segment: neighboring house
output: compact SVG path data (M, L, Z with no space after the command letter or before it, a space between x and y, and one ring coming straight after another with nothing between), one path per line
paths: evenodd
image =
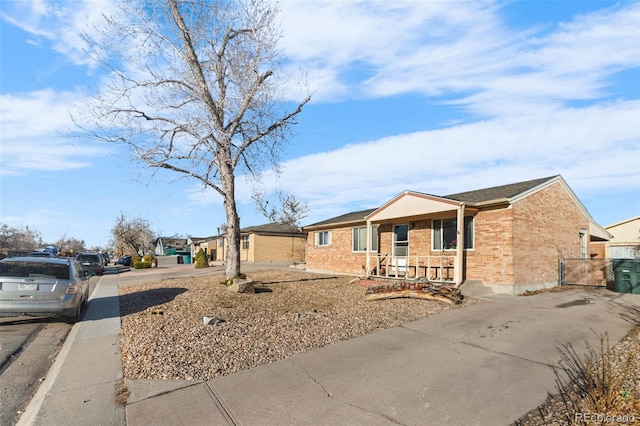
M605 241L611 236L596 223L562 177L556 176L444 196L437 196L411 191L405 191L378 208L351 213L306 226L304 230L308 232L306 260L307 270L344 273L358 275L392 277L425 277L430 280L460 284L466 280L478 280L498 293L518 293L527 289L536 289L554 286L558 283L558 258L590 258L591 241Z
M156 256L168 256L175 255L179 253L183 253L187 249L188 243L187 239L183 238L167 237L160 237L155 240L154 239L155 251Z
M640 215L605 227L605 228L612 236L608 244L608 258L640 258Z
M240 255L240 260L245 262L290 264L305 261L306 233L296 226L273 223L241 228ZM211 244L217 245L216 256L215 260L225 261L228 250L227 240L225 236L216 236Z
M226 235L222 234L214 237L212 241L209 244L210 252L212 256L211 260L215 261L224 262L226 257L226 247L227 249ZM215 249L212 247L215 246Z
M209 260L215 260L216 255L217 243L215 239L216 237L206 237L202 238L196 237L188 237L187 243L190 248L191 257L193 260L201 248Z

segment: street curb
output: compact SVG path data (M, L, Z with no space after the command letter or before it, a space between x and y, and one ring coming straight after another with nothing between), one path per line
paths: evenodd
M54 362L46 375L45 379L40 386L16 424L16 426L29 426L34 425L46 397L53 387L75 340L79 329L78 322L72 328ZM100 284L101 279L96 286Z

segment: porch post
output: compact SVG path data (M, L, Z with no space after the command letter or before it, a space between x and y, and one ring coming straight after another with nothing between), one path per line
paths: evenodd
M456 263L454 273L455 286L458 287L462 284L463 276L464 259L463 258L465 237L464 232L465 228L464 223L465 203L463 202L458 209L457 214L457 234L456 257Z
M367 235L366 250L366 265L365 272L367 279L370 275L371 267L370 256L372 241L372 232L371 221L367 219L366 224Z

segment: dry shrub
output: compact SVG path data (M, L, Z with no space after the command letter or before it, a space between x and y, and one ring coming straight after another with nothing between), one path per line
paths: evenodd
M570 343L562 346L560 350L561 356L558 367L554 369L556 377L556 385L559 391L566 410L565 415L568 424L593 424L588 418L583 418L580 414L595 413L611 417L637 415L640 411L640 395L633 385L630 374L638 360L639 354L632 351L624 356L615 356L610 349L608 332L598 338L600 342L598 349L586 342L587 352L581 357Z

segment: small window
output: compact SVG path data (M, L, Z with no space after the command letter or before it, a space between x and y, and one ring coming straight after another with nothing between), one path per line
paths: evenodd
M330 231L319 231L321 232L316 232L316 240L315 242L316 246L326 246L330 245Z
M433 236L432 239L432 250L456 250L458 245L457 232L457 219L443 219L441 220L433 220L432 225ZM473 224L473 217L469 216L464 219L465 224L464 237L464 249L474 249L474 238L473 233L474 229Z
M367 227L358 227L352 229L352 250L355 252L362 252L367 251ZM378 241L377 226L373 225L371 229L371 234L372 244L371 251L377 252L378 246Z
M221 237L218 241L218 243L219 247L223 247L224 241L223 237L222 239Z
M244 235L246 236L242 236L242 248L245 249L249 249L249 235Z

